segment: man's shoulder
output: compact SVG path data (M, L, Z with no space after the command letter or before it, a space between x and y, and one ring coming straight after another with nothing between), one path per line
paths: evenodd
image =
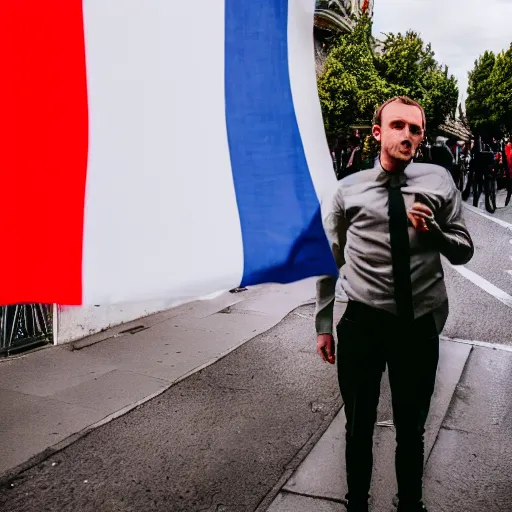
M374 180L377 175L378 175L380 171L377 167L360 171L359 171L344 178L339 182L339 188L341 189L350 187L358 184L363 183Z
M344 199L360 192L365 189L365 184L374 181L379 173L379 169L375 168L362 171L360 171L345 177L338 182L338 185L333 195L333 204L334 208L342 208L345 202Z
M451 195L456 188L452 176L447 169L438 165L426 163L412 163L407 167L406 174L409 182L417 186L435 190L442 194Z
M426 175L430 176L437 175L444 178L448 175L448 171L443 167L439 165L428 163L412 163L407 167L406 174L414 175L417 176Z

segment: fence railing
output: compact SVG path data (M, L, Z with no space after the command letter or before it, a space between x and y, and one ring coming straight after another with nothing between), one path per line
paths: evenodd
M0 357L6 357L13 354L18 353L36 346L53 342L53 305L39 304L20 304L0 307Z

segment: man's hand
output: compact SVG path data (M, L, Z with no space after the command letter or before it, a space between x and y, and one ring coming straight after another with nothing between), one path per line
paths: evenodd
M335 364L335 343L334 338L332 334L318 334L317 337L317 353L321 356L323 360L331 364Z
M429 231L429 223L434 220L433 212L429 207L424 204L419 202L415 202L410 209L407 214L409 219L416 230L424 232L425 231Z

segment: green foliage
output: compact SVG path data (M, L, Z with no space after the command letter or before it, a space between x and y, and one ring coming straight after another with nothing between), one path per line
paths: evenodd
M466 102L466 113L471 129L475 134L484 135L491 135L499 131L499 125L496 119L492 120L491 102L489 100L490 92L493 89L491 76L495 67L496 57L493 52L487 51L476 60L474 69L469 73L468 88L468 96Z
M435 130L449 115L453 115L457 106L458 96L458 89L456 79L448 74L448 69L440 66L435 58L435 54L430 44L425 45L419 34L413 31L408 31L404 36L400 33L387 35L384 45L384 53L379 59L379 66L383 77L394 86L397 93L406 95L419 102L425 110L427 121L427 131Z
M347 131L349 126L358 120L366 120L371 118L376 105L385 100L390 91L385 81L379 75L375 66L371 42L370 24L367 18L363 18L357 25L353 32L341 36L327 58L324 73L318 78L318 89L323 111L326 130L329 136Z
M374 167L374 161L379 153L380 149L380 145L373 136L368 135L364 138L362 151L363 169L369 169Z
M492 110L491 120L500 127L500 131L508 134L512 133L512 44L509 49L497 55L495 63L490 79L492 86L491 93L489 96L489 100Z
M503 135L512 133L512 44L509 49L496 55L492 52L487 51L475 61L475 66L469 74L468 96L466 106L468 120L473 131L478 134L488 137L494 136L499 137Z
M454 114L457 105L458 95L457 83L454 77L449 75L447 68L442 68L437 62L430 44L425 45L417 33L410 31L405 34L388 34L384 43L382 55L376 55L371 34L371 21L366 17L362 17L351 34L342 35L328 57L323 75L319 76L318 87L328 136L347 131L348 127L359 121L370 121L377 107L388 98L398 95L406 95L419 102L425 109L428 123L427 130L434 130L450 115Z

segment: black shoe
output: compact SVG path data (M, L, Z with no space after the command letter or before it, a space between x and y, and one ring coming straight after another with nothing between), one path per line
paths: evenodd
M505 206L508 206L512 197L512 194L510 193L508 193L505 202Z

